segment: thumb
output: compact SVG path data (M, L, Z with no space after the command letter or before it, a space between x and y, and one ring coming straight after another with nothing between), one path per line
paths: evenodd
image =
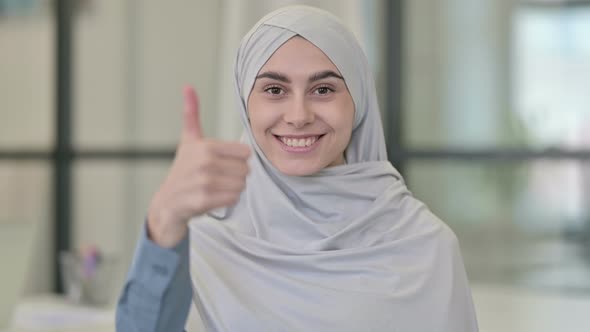
M190 139L199 139L203 138L201 127L199 103L197 95L194 89L190 85L186 85L184 89L184 108L183 121L182 138L183 140Z

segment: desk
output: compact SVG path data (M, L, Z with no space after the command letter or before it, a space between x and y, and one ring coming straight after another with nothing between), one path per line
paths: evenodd
M0 330L0 332L76 332L82 331L87 332L115 332L115 312L113 308L94 308L74 305L66 301L64 297L48 294L25 298L18 304L14 316L13 327L8 329Z

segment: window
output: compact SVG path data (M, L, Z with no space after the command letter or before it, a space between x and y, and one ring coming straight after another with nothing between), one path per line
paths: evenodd
M390 54L402 49L402 56L390 72L392 95L400 96L399 101L390 100L389 131L390 158L403 172L413 193L428 204L458 235L470 279L475 282L487 282L570 291L590 291L590 254L586 248L590 237L590 146L590 79L590 5L580 2L571 3L482 1L468 2L450 0L434 1L402 1L403 23L390 29Z

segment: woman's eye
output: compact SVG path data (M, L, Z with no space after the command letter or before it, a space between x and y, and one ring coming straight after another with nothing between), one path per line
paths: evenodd
M315 94L321 95L325 95L333 91L331 88L327 87L319 87L315 90Z
M279 87L267 87L269 88L265 89L266 92L271 94L272 95L279 95L283 93L283 89Z

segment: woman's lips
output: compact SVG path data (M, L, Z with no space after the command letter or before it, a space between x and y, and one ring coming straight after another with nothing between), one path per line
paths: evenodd
M312 151L318 144L318 143L324 135L323 133L319 135L306 135L288 136L274 135L280 145L282 149L288 152L301 153L306 153Z

